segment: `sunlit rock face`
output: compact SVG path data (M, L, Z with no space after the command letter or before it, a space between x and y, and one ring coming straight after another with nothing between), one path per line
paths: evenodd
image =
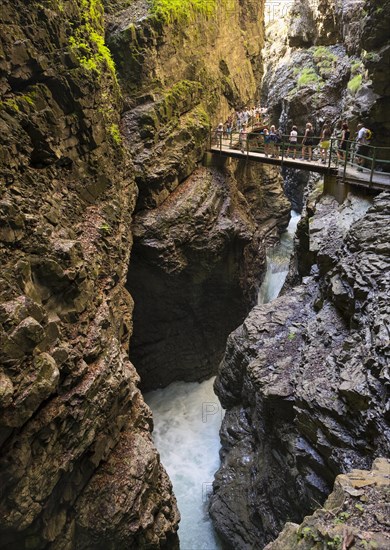
M0 131L1 136L0 227L0 540L2 549L29 548L175 548L178 514L171 487L151 439L151 415L137 387L140 378L128 358L128 342L132 327L132 299L124 287L132 241L130 227L136 196L133 166L119 136L119 116L122 106L108 51L96 49L103 39L103 14L100 2L29 2L4 0L1 7L2 28Z
M385 75L388 70L390 45L387 31L390 21L390 6L381 2L369 0L345 0L341 2L314 0L295 1L284 18L273 19L267 27L265 57L265 75L263 83L263 95L269 106L272 120L276 123L283 112L281 124L286 129L295 123L302 131L307 121L313 122L317 133L326 119L333 124L338 120L346 118L355 127L358 119L362 119L375 133L375 145L387 145L390 141L390 119L388 109L389 97L388 80Z
M139 193L133 227L135 239L127 286L135 301L134 328L130 356L140 374L144 389L164 386L175 380L201 380L214 372L222 356L227 336L243 319L254 302L257 288L264 269L264 239L268 236L276 237L287 224L289 205L283 193L279 171L254 164L214 162L219 165L206 170L199 167L209 143L210 127L223 120L237 108L253 105L258 92L262 68L261 48L264 42L262 18L263 2L259 0L216 2L216 11L209 17L195 11L178 19L161 21L144 9L127 8L123 2L111 2L107 31L107 40L117 65L125 99L121 125L126 145L134 160Z
M206 147L210 126L226 120L233 109L251 105L258 98L262 69L261 49L264 43L263 14L263 0L219 0L214 3L216 9L208 16L194 9L175 17L174 13L161 21L144 9L139 11L131 6L124 9L124 2L110 2L111 10L107 27L107 41L116 63L125 97L124 114L122 120L123 131L133 155L136 169L136 182L139 188L138 210L156 207L190 174L201 160Z
M216 527L228 547L251 548L256 545L260 548L276 536L287 520L298 523L328 495L336 475L354 468L369 468L376 457L390 455L388 373L388 334L386 328L389 322L390 272L387 221L390 211L390 195L383 192L370 207L367 201L353 198L339 208L335 200L327 196L311 206L311 215L307 225L306 252L314 265L309 276L299 285L269 304L255 307L241 326L231 334L215 385L216 391L226 412L221 430L222 450L222 466L216 475L210 509Z

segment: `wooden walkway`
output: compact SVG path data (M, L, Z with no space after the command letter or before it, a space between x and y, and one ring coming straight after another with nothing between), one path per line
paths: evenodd
M253 151L249 150L244 152L235 147L230 145L228 140L222 139L222 145L212 145L209 151L214 154L227 157L239 159L245 159L266 164L274 165L326 174L333 176L345 183L356 185L368 188L381 190L390 188L390 173L375 171L371 175L371 171L363 168L363 172L358 171L356 167L348 164L345 168L333 162L329 163L329 159L325 165L319 160L310 161L295 159L283 156L276 157L268 156L261 152Z

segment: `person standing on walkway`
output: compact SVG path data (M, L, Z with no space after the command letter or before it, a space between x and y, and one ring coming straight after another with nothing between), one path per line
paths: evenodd
M279 147L280 139L279 134L274 125L270 126L269 138L271 146L271 158L279 158Z
M246 152L247 144L247 133L246 124L244 123L240 131L239 138L239 144L241 152L244 153Z
M296 126L293 126L289 137L289 145L287 151L287 156L291 155L290 154L290 150L292 151L293 155L293 159L297 158L296 157L296 155L298 136L298 131Z
M328 150L330 146L330 142L331 132L330 128L328 124L324 124L321 134L320 141L320 145L319 143L320 149L321 163L325 164L327 160L327 156Z
M267 127L264 127L262 133L263 133L264 145L264 153L267 158L270 153L270 148L271 150L270 143L270 137L269 132Z
M365 164L365 159L368 155L368 147L369 143L366 137L367 131L363 124L359 123L357 127L358 132L357 133L357 140L356 138L357 146L356 152L357 164L359 165L357 169L358 171L362 172Z
M306 125L306 127L304 137L302 141L302 155L301 159L305 161L305 154L307 150L308 156L308 160L312 162L312 149L314 141L313 138L314 137L313 128L312 124L309 121Z
M343 161L345 160L345 156L347 152L348 142L350 138L350 132L349 127L347 122L342 123L342 129L341 136L338 142L338 149L337 153L338 157L339 160Z
M216 133L217 142L217 146L220 147L222 146L222 139L224 132L224 127L222 122L220 122L217 128Z

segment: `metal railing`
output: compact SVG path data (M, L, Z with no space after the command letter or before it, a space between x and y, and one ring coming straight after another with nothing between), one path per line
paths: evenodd
M311 145L303 143L304 136L297 136L297 143L290 143L288 134L277 137L266 135L253 129L248 131L245 138L238 132L223 132L215 131L210 133L210 148L217 147L220 151L233 150L239 150L248 156L252 153L262 154L267 158L273 158L282 164L287 160L294 160L307 161L314 164L318 169L320 163L329 169L337 169L343 180L354 178L359 179L365 179L369 176L367 180L370 186L376 177L385 180L388 176L390 186L390 147L380 147L369 145L360 146L357 142L349 140L343 141L343 148L340 148L341 139L332 137L328 141L329 147L325 149L320 147L320 136L310 137Z

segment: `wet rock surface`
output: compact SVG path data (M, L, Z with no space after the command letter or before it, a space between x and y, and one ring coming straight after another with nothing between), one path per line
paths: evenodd
M217 529L228 547L252 548L254 544L263 546L278 534L286 520L298 522L329 494L335 476L352 468L369 468L376 457L388 455L390 444L388 393L389 340L387 330L389 319L389 250L385 218L389 216L390 196L385 193L376 198L369 210L366 203L353 207L354 198L338 209L331 198L326 197L317 204L315 214L308 222L308 241L315 264L310 277L271 303L253 309L241 327L231 334L215 385L216 391L227 411L221 429L222 465L216 476L210 510Z
M1 131L0 228L0 487L0 548L25 548L175 548L179 516L170 484L151 439L152 417L138 389L139 377L128 357L133 301L124 287L132 242L129 228L136 199L133 164L121 144L119 131L120 95L107 51L97 50L104 34L101 3L96 1L91 12L85 2L40 2L6 1L2 3L2 33L0 127Z
M252 169L237 182L233 170L196 170L203 159L210 124L229 114L232 106L247 104L256 94L261 68L262 29L260 0L237 1L228 15L218 6L217 19L198 16L194 26L150 18L149 3L129 0L35 2L5 1L2 6L2 33L0 127L1 131L0 234L1 273L0 290L0 446L0 518L0 548L176 548L179 516L171 487L151 439L152 419L138 388L140 378L129 358L129 342L133 329L133 300L125 287L132 246L132 214L137 211L135 222L134 272L140 275L137 285L157 297L158 317L167 303L178 319L167 318L183 340L173 338L164 318L158 333L168 340L167 353L176 358L170 376L180 377L179 359L195 356L188 343L195 328L194 347L219 359L223 344L221 334L230 332L247 312L263 262L263 239L275 236L288 222L288 204L283 195L278 172ZM135 295L137 311L148 310L149 320L138 320L133 342L151 335L155 318L152 301ZM154 356L160 373L166 367L159 348ZM193 378L202 379L211 365L202 363ZM186 294L193 284L195 288L190 305ZM221 332L216 312L225 315ZM171 295L157 296L161 286ZM219 333L205 342L201 335ZM233 303L221 307L231 293ZM116 60L116 70L104 38ZM263 176L268 193L260 189ZM274 216L279 204L283 212ZM253 198L252 206L243 195ZM194 370L192 361L184 364Z
M222 356L227 336L246 315L256 296L258 280L264 270L264 240L272 235L275 239L288 222L290 205L283 195L280 178L271 170L265 169L261 178L258 169L237 166L236 170L222 172L217 168L199 169L175 190L159 208L137 214L133 225L134 239L134 250L128 278L128 287L135 300L134 321L135 327L131 345L131 357L141 376L143 388L149 389L164 386L175 380L195 381L206 378L214 372ZM279 218L275 218L274 209L276 204L280 209ZM254 175L259 179L254 183Z
M263 83L263 94L268 105L272 124L280 122L284 131L289 131L293 124L297 125L302 135L306 122L311 122L318 136L325 120L333 124L338 120L347 119L354 131L357 121L361 120L375 132L374 145L389 146L390 128L387 108L389 88L384 84L383 68L389 64L389 39L384 30L390 23L390 8L379 1L363 0L349 0L322 2L311 2L307 0L294 2L288 16L283 20L274 21L269 27L266 34L265 64L267 69Z
M390 482L390 461L381 457L374 461L372 470L353 470L349 473L337 476L333 490L325 503L323 508L318 510L311 516L306 517L301 525L294 524L289 522L275 541L266 546L264 550L310 550L325 545L332 548L344 548L354 550L369 548L376 548L380 550L385 550L390 546L389 511L388 493Z
M163 22L152 15L135 23L122 10L108 18L107 39L117 65L125 96L121 127L126 146L134 159L136 183L139 189L134 226L135 239L127 286L135 301L135 329L131 347L131 357L140 374L145 390L166 385L175 380L200 380L214 373L223 353L227 335L242 321L255 300L256 289L264 268L264 238L275 239L288 223L289 204L283 194L279 171L249 163L236 164L214 159L212 171L200 168L210 139L210 129L233 112L235 108L247 105L258 95L259 78L262 72L261 53L263 30L260 17L262 1L250 0L245 2L233 2L228 9L218 2L213 17L205 17L198 13L187 14L191 24L181 25L174 21Z

